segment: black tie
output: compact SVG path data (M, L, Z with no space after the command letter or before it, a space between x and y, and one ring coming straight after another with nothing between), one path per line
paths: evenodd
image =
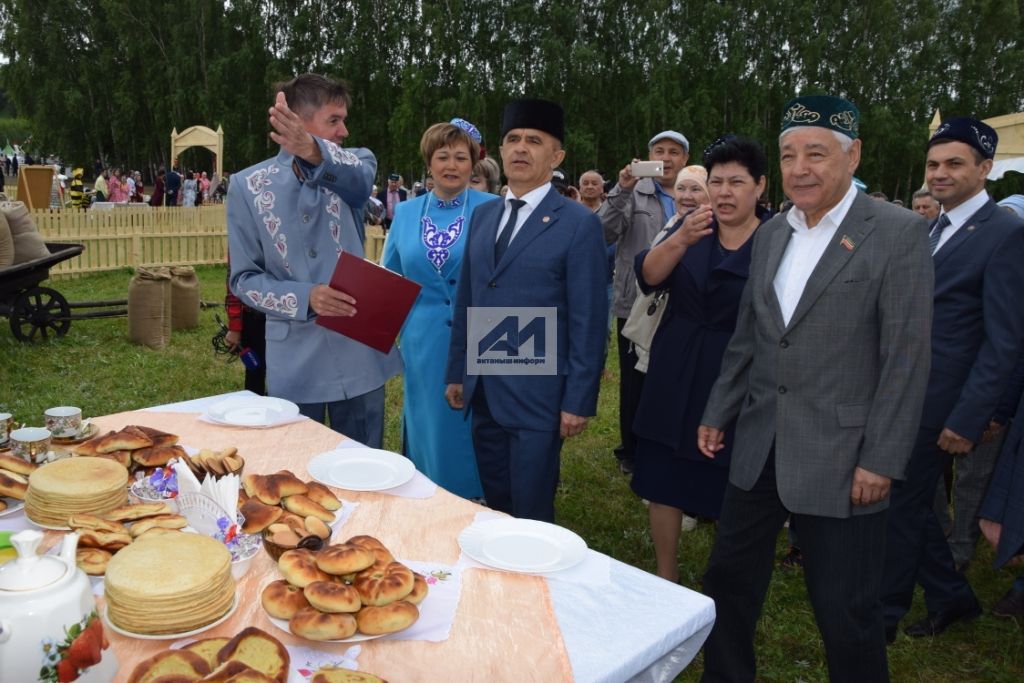
M930 251L934 255L938 247L944 229L951 224L948 214L943 213L937 221L929 237Z
M526 202L520 199L510 199L508 201L511 207L511 210L508 218L501 230L497 241L495 245L495 265L500 261L509 244L516 225L517 219L518 211Z

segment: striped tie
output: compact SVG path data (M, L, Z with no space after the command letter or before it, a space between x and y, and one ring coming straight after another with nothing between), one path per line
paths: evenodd
M943 213L936 222L929 236L930 251L934 255L937 250L944 229L950 225L950 221L947 214Z

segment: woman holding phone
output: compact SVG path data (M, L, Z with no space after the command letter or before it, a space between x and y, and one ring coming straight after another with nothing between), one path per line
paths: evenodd
M756 202L765 188L766 157L758 142L729 136L716 141L704 152L710 204L701 204L676 221L659 244L636 255L635 270L639 286L644 293L666 288L670 291L669 306L653 339L648 372L634 424L637 447L632 490L649 502L649 518L655 549L658 576L673 581L679 580L677 553L683 511L709 518L718 518L727 480L729 457L728 446L711 462L697 450L696 434L709 393L718 375L724 351L735 328L739 301L748 276L753 234L762 222L763 211ZM732 444L731 433L724 443Z

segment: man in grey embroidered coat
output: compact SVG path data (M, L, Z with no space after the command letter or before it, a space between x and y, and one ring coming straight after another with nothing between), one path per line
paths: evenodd
M354 315L359 302L327 285L342 251L364 256L362 213L373 182L377 162L369 149L342 149L349 97L345 86L320 76L306 74L283 85L269 114L272 140L281 146L280 154L237 173L229 188L227 209L232 291L246 304L267 314L266 351L268 394L296 402L303 414L322 422L327 412L332 428L370 446L380 447L383 433L384 383L401 370L401 361L394 347L387 355L314 323L317 315Z

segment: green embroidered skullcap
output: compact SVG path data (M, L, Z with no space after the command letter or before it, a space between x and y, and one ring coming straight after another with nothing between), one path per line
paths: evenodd
M860 113L856 106L843 98L825 95L810 95L796 97L789 101L785 107L781 125L781 132L800 126L816 126L836 131L856 140L858 136Z

